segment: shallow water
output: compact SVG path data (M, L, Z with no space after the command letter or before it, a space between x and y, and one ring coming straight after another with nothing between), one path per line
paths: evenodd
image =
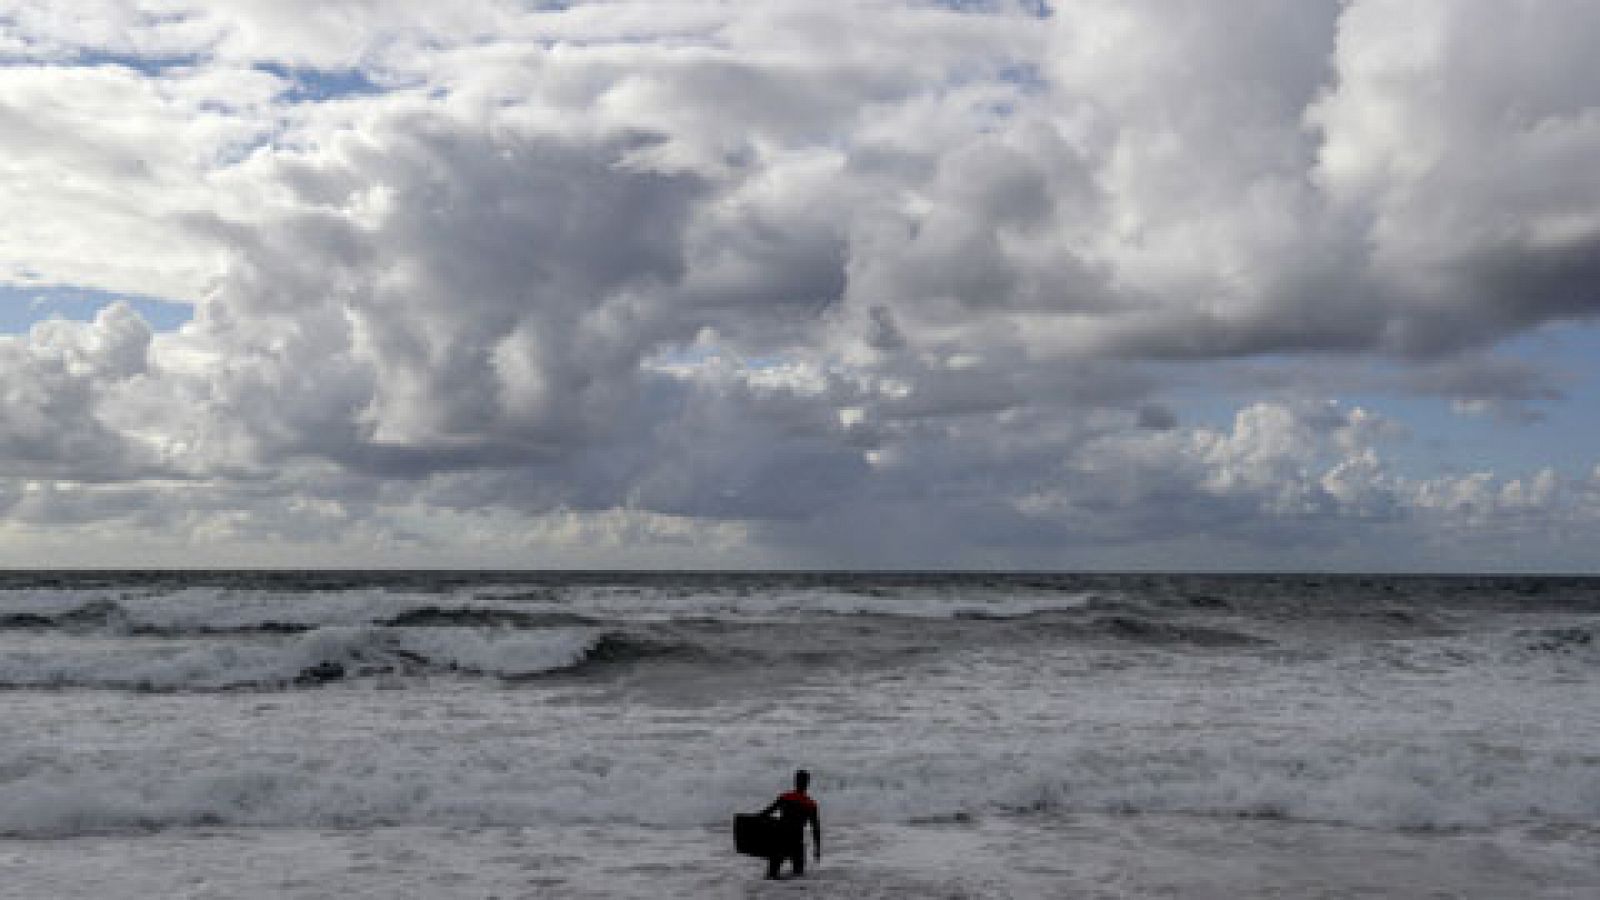
M42 841L0 841L1 897L139 899L148 898L483 898L838 897L865 898L1096 898L1167 897L1203 900L1348 897L1573 900L1593 898L1600 832L1579 828L1530 828L1390 833L1337 825L1156 815L1073 814L1044 820L1005 816L959 823L852 825L832 830L829 853L802 878L767 883L762 861L732 856L722 828L649 828L636 825L460 828L200 829Z

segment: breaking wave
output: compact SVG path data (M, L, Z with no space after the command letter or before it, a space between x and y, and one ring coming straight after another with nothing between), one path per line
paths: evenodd
M1358 750L1336 744L1295 754L1273 749L1218 745L1145 752L1028 755L1015 745L957 759L939 753L852 760L844 771L819 777L814 790L832 822L922 822L1000 815L1051 816L1078 813L1154 813L1291 820L1372 827L1440 829L1490 827L1531 821L1600 824L1599 764L1593 757L1443 745ZM0 834L42 836L199 826L343 828L420 824L453 826L633 824L657 826L711 826L765 798L773 773L726 760L704 758L691 766L663 767L661 749L648 742L626 755L616 747L572 748L547 756L473 750L452 758L380 753L353 758L217 759L198 769L179 772L152 765L121 765L98 769L8 765L9 778L0 784Z
M562 627L520 631L467 627L393 628L360 626L329 626L275 642L145 642L78 641L15 649L0 656L0 688L93 688L150 691L202 691L288 688L379 676L476 675L512 680L580 670L585 666L611 664L671 654L677 649L663 642L640 639L594 627Z
M410 626L488 625L525 628L606 622L765 621L859 616L931 620L1007 620L1054 612L1071 612L1089 608L1104 598L1091 592L1029 591L851 591L813 589L761 592L734 590L674 590L628 587L581 586L561 591L501 588L412 593L371 588L299 593L283 591L194 587L168 591L0 590L0 630L83 629L99 627L127 634L159 635L302 632L325 626L379 625Z

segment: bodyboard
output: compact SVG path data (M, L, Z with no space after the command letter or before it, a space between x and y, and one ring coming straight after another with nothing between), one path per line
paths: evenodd
M774 818L752 814L739 814L734 817L734 834L736 851L741 854L766 858L781 854L781 823Z

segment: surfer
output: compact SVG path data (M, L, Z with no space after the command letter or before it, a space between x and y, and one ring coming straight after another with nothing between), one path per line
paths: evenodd
M794 876L803 875L805 853L804 830L808 822L812 829L815 859L820 861L822 853L822 842L818 804L806 794L810 778L809 771L796 770L794 778L795 789L782 794L758 815L770 816L776 813L778 817L779 833L774 849L774 855L768 857L768 879L777 879L783 859L791 859Z

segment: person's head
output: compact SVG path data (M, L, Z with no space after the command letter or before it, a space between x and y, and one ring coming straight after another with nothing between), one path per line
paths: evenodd
M810 779L810 775L807 770L801 769L795 772L794 781L796 790L800 792L805 792L808 788Z

